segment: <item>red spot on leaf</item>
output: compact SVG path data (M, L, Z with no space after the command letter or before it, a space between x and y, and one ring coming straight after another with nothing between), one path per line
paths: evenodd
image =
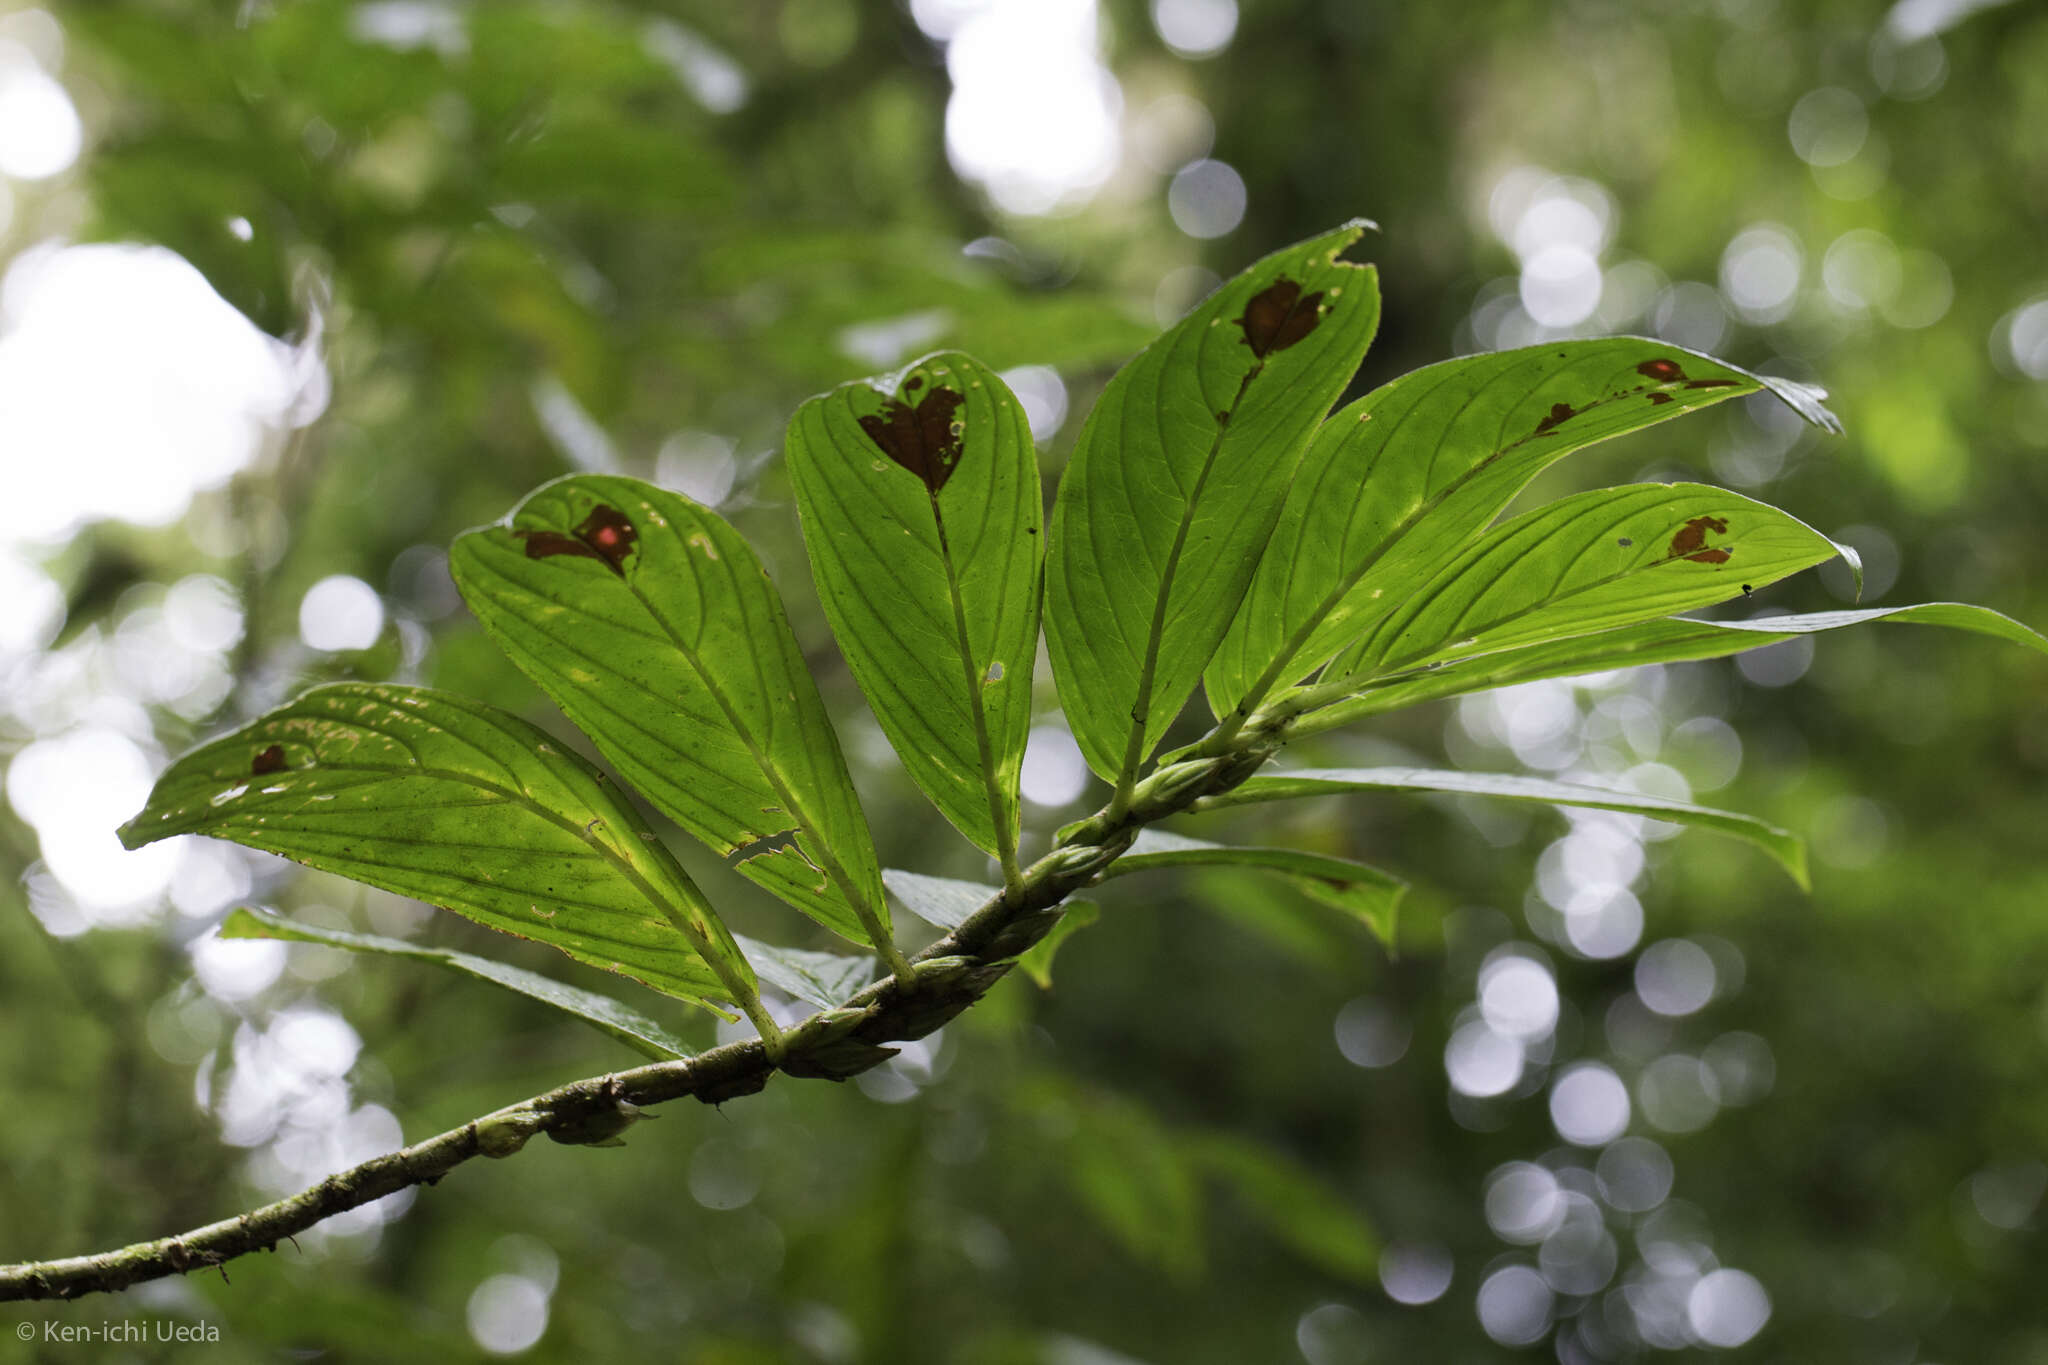
M1648 401L1654 405L1661 405L1670 403L1674 401L1671 394L1659 391L1653 391L1646 395Z
M1639 373L1658 382L1672 382L1686 378L1682 369L1676 362L1666 358L1656 358L1641 363L1636 367Z
M955 390L934 386L914 405L894 398L885 400L881 413L859 417L861 428L893 462L920 478L934 496L940 492L955 470L962 452L962 434L952 419L965 397ZM917 386L906 382L906 393Z
M617 572L623 573L623 563L632 552L637 539L637 530L624 514L615 508L600 504L592 509L577 529L577 537L592 549Z
M1304 297L1297 282L1283 276L1250 299L1236 323L1242 330L1245 343L1259 359L1292 346L1310 334L1320 322L1323 295L1320 291Z
M1534 434L1539 435L1545 434L1578 414L1578 410L1573 409L1570 405L1561 402L1553 405L1547 415L1538 422Z
M1706 537L1709 533L1727 534L1728 524L1724 518L1704 515L1689 520L1675 533L1669 548L1670 556L1710 564L1727 563L1732 553L1726 549L1705 547Z
M287 765L281 744L273 744L256 755L251 764L252 775L263 775L285 770Z
M520 529L514 532L524 543L526 557L535 559L564 555L592 558L604 563L615 573L623 577L623 564L632 553L638 537L637 530L623 512L601 503L592 509L571 536L550 530Z

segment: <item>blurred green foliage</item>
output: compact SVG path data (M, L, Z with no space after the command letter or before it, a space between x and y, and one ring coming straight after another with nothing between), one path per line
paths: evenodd
M94 527L47 561L72 599L66 634L113 629L132 586L206 569L234 582L250 615L235 699L207 723L156 716L167 748L327 676L432 681L556 721L446 600L421 555L572 464L563 411L581 411L624 471L647 475L708 432L737 454L729 513L770 564L828 692L887 864L979 878L979 855L934 852L936 820L885 754L809 597L777 435L801 398L870 369L857 327L1060 371L1076 414L1154 323L1163 280L1189 264L1223 271L1359 212L1378 218L1385 319L1359 385L1502 338L1519 262L1488 216L1516 166L1597 184L1610 211L1606 260L1713 287L1738 233L1768 222L1803 246L1805 285L1782 314L1722 315L1713 348L1737 363L1825 382L1850 436L1782 442L1738 409L1612 446L1535 491L1683 471L1757 491L1825 531L1894 548L1887 601L1978 600L2038 626L2048 619L2048 384L2014 361L2000 327L2048 282L2048 12L2033 4L1874 7L1819 0L1449 6L1248 0L1220 56L1176 57L1137 0L1105 5L1103 52L1134 118L1168 92L1200 100L1248 194L1242 224L1203 244L1175 228L1163 175L1133 170L1074 215L1009 221L947 165L944 57L904 8L884 0L379 6L324 0L101 0L57 9L92 146L71 178L19 192L11 249L53 232L168 244L269 333L303 335L317 305L334 396L326 416L193 514L246 528L246 554L170 531ZM1368 859L1417 881L1394 957L1337 915L1310 921L1250 874L1200 869L1114 884L1045 993L1021 977L863 1088L783 1082L721 1111L674 1107L614 1153L538 1145L514 1161L469 1166L387 1225L109 1302L24 1309L21 1318L197 1314L222 1326L217 1358L460 1359L480 1355L467 1318L491 1276L552 1286L535 1360L1145 1362L1519 1359L1481 1329L1474 1296L1508 1246L1483 1215L1486 1175L1510 1159L1587 1167L1554 1133L1540 1083L1490 1101L1451 1093L1442 1061L1488 950L1556 922L1530 881L1561 819L1364 800L1237 817L1236 835ZM1825 639L1797 682L1716 661L1573 694L1575 725L1626 758L1632 696L1672 722L1633 750L1703 782L1725 723L1741 741L1739 775L1713 799L1811 835L1819 866L1810 898L1737 846L1701 837L1649 844L1645 941L1694 934L1717 950L1723 993L1695 1015L1658 1017L1631 993L1630 962L1547 950L1564 997L1553 1056L1603 1058L1632 1083L1650 1060L1744 1033L1767 1041L1776 1084L1690 1133L1634 1123L1670 1151L1679 1205L1612 1220L1622 1266L1692 1247L1760 1279L1774 1311L1746 1358L1795 1361L2048 1361L2039 1172L2048 1152L2048 695L2037 658L1986 641L1882 627ZM188 980L189 918L61 940L42 932L14 881L0 906L0 1068L0 1259L74 1254L224 1217L262 1197L262 1168L195 1105L283 1007L332 1008L362 1037L352 1091L419 1136L631 1055L515 999L390 961L292 971L254 1000L214 1004ZM1477 710L1425 708L1301 755L1334 766L1402 755L1505 768L1510 748ZM343 572L383 589L395 623L371 650L319 655L296 639L304 589ZM1456 1274L1434 1304L1402 1307L1377 1285L1376 1251L1350 1213L1388 1244L1443 1246ZM404 909L326 877L260 888L281 907L387 933ZM1809 166L1794 140L1821 89L1849 91L1867 127L1846 159ZM1611 1294L1543 1340L1568 1362L1658 1354L1605 1331ZM1351 1066L1332 1021L1372 1018L1413 1029L1398 1063ZM1882 234L1900 277L1883 304L1856 289L1847 233ZM754 889L700 857L690 868L720 902L792 936ZM449 15L459 42L377 40L365 12ZM1772 607L1814 610L1841 599L1811 577L1773 591ZM436 915L426 940L496 954L468 925ZM10 869L32 864L34 833L0 819ZM1906 44L1900 18L1933 13L1939 32ZM1660 325L1657 289L1617 330Z

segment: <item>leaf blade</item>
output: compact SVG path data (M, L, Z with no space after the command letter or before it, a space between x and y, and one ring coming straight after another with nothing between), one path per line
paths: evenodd
M1022 406L995 372L959 352L941 352L883 379L852 383L806 402L790 421L785 450L821 602L855 676L908 772L950 822L985 851L1014 858L1022 755L1028 733L1039 614L1042 506L1034 444Z
M229 914L218 927L221 938L255 938L302 942L353 952L404 958L428 962L540 1002L575 1017L656 1061L688 1057L697 1051L653 1019L608 996L574 987L536 973L454 950L427 946L404 940L302 924L262 910L242 906Z
M1439 668L1372 687L1357 696L1305 714L1295 728L1302 733L1317 733L1354 720L1448 697L1542 679L1566 677L1657 663L1692 661L1723 657L1813 634L1877 622L1942 626L1983 634L2048 654L2048 637L1992 609L1961 603L1926 603L1889 607L1834 611L1740 621L1715 621L1669 618L1591 635L1527 646L1456 661Z
M1744 840L1760 848L1781 865L1803 889L1809 886L1803 840L1754 816L1664 798L1522 775L1390 767L1373 769L1311 769L1256 775L1237 788L1199 802L1194 809L1213 809L1299 797L1370 791L1479 795L1519 801L1617 811L1702 828Z
M1017 958L1017 965L1042 990L1049 990L1053 984L1052 969L1055 957L1066 940L1099 920L1099 907L1094 901L1072 900L1063 904L1061 917L1046 935Z
M1089 415L1056 498L1045 584L1047 637L1068 721L1092 769L1112 782L1128 775L1157 742L1195 684L1242 598L1309 434L1351 378L1378 322L1376 273L1335 259L1365 228L1355 223L1268 256L1233 280L1119 371Z
M1404 880L1353 859L1282 847L1225 845L1149 828L1140 832L1129 851L1104 871L1103 880L1158 869L1193 866L1235 866L1273 870L1315 900L1345 912L1371 930L1382 943L1392 944L1399 906L1409 887Z
M753 973L703 896L638 815L593 766L516 717L451 693L380 684L338 683L314 689L252 723L182 756L160 777L145 808L120 831L130 849L178 833L207 833L443 906L493 929L546 943L575 958L700 1004L728 996L727 979L752 989Z
M1425 666L1433 662L1624 626L1727 600L1835 556L1834 543L1775 507L1703 484L1650 484L1591 490L1538 508L1488 531L1412 592L1345 654L1344 661L1358 674Z
M992 898L1002 893L1000 888L963 880L938 877L891 868L883 870L882 877L889 891L918 918L935 927L949 931L958 927Z
M829 720L776 593L750 547L725 521L688 499L638 480L610 475L572 475L540 487L497 524L466 532L453 544L449 566L484 629L660 811L723 855L746 854L736 870L853 942L892 952L873 843Z
M1840 430L1815 389L1757 375L1663 342L1626 337L1564 342L1451 360L1406 374L1345 408L1323 424L1309 446L1245 601L1203 679L1216 715L1257 706L1274 687L1292 682L1338 653L1399 602L1403 586L1421 567L1437 564L1481 532L1538 472L1577 450L1734 397L1769 390L1820 427Z
M840 954L784 947L740 935L734 937L753 964L760 979L796 998L826 1011L841 1006L870 982L877 960L869 956L850 957Z
M1296 1162L1260 1144L1223 1132L1198 1132L1182 1138L1185 1149L1211 1177L1226 1182L1284 1243L1305 1259L1328 1272L1362 1285L1377 1283L1380 1242L1369 1222L1323 1179Z

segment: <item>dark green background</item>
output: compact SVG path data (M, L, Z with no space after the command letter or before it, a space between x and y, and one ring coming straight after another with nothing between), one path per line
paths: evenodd
M1825 383L1849 435L1802 438L1775 477L1747 487L1824 530L1880 527L1900 550L1885 603L1960 598L2048 624L2048 385L2013 371L1994 330L2048 283L2048 9L1994 3L1939 33L1940 88L1887 95L1884 6L1827 0L1420 4L1247 0L1231 47L1194 62L1165 50L1141 4L1110 0L1103 49L1132 110L1169 89L1201 99L1249 193L1243 224L1203 244L1175 230L1161 176L1142 173L1071 217L1004 221L946 163L944 58L895 3L492 3L466 7L461 57L360 42L337 0L103 2L59 6L93 144L64 183L19 189L12 250L85 210L86 236L169 244L268 332L300 329L295 277L325 278L334 404L285 459L210 497L212 509L288 531L274 567L202 556L181 532L93 526L49 560L72 600L64 638L116 625L138 586L205 569L238 584L254 610L234 712L330 676L430 680L563 724L465 621L392 567L409 547L442 544L565 467L528 398L537 377L558 378L643 475L672 431L725 432L746 458L731 516L771 562L848 743L885 864L984 876L885 754L816 610L775 445L796 402L870 368L836 346L844 326L943 308L945 344L1062 372L1075 408L1044 454L1050 480L1102 380L1152 329L1160 280L1189 263L1223 272L1358 213L1377 219L1385 315L1362 385L1450 355L1517 265L1483 213L1498 172L1519 163L1602 184L1617 210L1608 256L1711 285L1733 235L1768 220L1805 243L1806 284L1782 322L1731 324L1721 354ZM1476 1287L1507 1247L1486 1226L1481 1188L1496 1164L1561 1154L1541 1097L1449 1103L1441 1051L1495 938L1524 938L1535 859L1565 828L1547 813L1480 825L1456 807L1360 799L1271 816L1275 837L1352 853L1416 880L1397 958L1248 873L1117 882L1045 994L1018 977L944 1034L936 1077L905 1102L787 1079L722 1111L675 1105L618 1152L553 1147L463 1168L371 1240L248 1259L163 1297L12 1309L12 1321L185 1314L220 1325L209 1361L466 1359L465 1304L484 1277L560 1263L538 1360L1106 1362L1387 1361L1670 1356L1571 1328L1521 1353L1489 1342L1473 1313ZM1974 1179L2028 1182L2048 1153L2048 674L2041 659L1975 637L1884 627L1825 638L1800 682L1761 688L1725 661L1667 671L1667 715L1719 714L1743 740L1740 778L1708 799L1761 813L1817 839L1810 897L1750 850L1700 834L1650 846L1645 939L1713 934L1742 954L1744 985L1675 1025L1663 1047L1692 1052L1736 1029L1767 1039L1777 1067L1769 1094L1665 1143L1701 1244L1767 1286L1775 1312L1741 1359L2006 1365L2048 1361L2041 1210L2006 1229L1979 1214ZM193 1061L159 1055L166 1003L189 1000L188 920L58 942L39 932L21 887L35 835L8 812L0 911L0 1260L74 1254L213 1220L257 1200L247 1160L193 1104ZM318 984L288 976L241 1013L323 1001L363 1038L352 1087L419 1137L549 1085L634 1060L596 1034L414 963L361 960ZM1434 1305L1398 1307L1347 1254L1198 1174L1191 1154L1221 1133L1313 1170L1382 1239L1450 1247L1456 1278ZM1911 329L1831 304L1819 280L1826 245L1858 228L1943 259L1955 299L1935 325ZM1540 491L1677 472L1719 482L1753 420L1730 408L1578 457ZM299 594L329 573L356 573L428 630L429 650L313 656L296 643ZM1858 198L1795 155L1788 116L1817 87L1848 89L1869 108ZM720 116L696 104L641 39L655 16L681 20L748 72L746 104ZM1568 1002L1558 1055L1617 1059L1607 1021L1630 969L1550 951ZM1326 761L1443 760L1454 711L1432 707L1321 745ZM1406 1059L1381 1071L1349 1066L1332 1041L1337 1010L1369 995L1413 1021ZM805 928L702 857L691 864L746 931L800 940ZM556 971L558 960L438 915L431 939ZM312 877L271 887L282 909L318 900L370 924L366 896ZM1841 600L1812 574L1773 591L1772 607L1823 610ZM1505 768L1508 752L1464 739L1451 758ZM1623 1274L1640 1264L1628 1219L1614 1218ZM996 234L1015 248L964 258L962 244ZM198 736L162 715L167 748Z

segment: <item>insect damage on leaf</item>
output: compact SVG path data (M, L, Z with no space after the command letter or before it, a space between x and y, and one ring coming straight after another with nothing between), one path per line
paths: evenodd
M252 775L264 775L284 770L287 766L283 749L280 744L273 744L256 755L251 764Z
M623 578L623 564L632 553L638 538L637 530L624 514L616 508L601 504L593 508L577 527L573 536L547 530L519 529L514 532L524 542L526 557L536 559L563 554L598 559Z
M1728 526L1726 519L1707 515L1689 519L1675 534L1670 545L1670 556L1710 564L1726 563L1731 557L1731 551L1720 548L1705 548L1705 538L1708 533L1727 534Z
M939 493L951 476L962 453L962 433L952 418L965 399L961 392L934 386L915 405L898 399L886 399L881 413L859 417L860 425L874 443L898 465L920 478L933 496ZM905 393L914 392L924 381L915 376L904 384Z
M1290 347L1310 334L1320 322L1323 295L1321 291L1303 297L1299 283L1283 276L1250 299L1236 323L1242 330L1244 342L1259 359Z
M1576 410L1566 403L1559 402L1553 405L1548 414L1537 422L1534 435L1543 435L1578 414Z

